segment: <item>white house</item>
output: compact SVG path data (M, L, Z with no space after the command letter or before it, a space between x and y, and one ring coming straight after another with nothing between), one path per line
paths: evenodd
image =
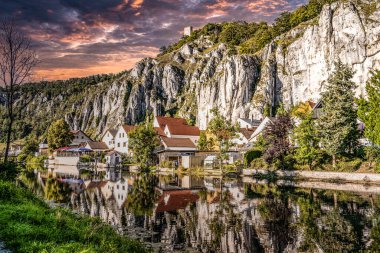
M249 140L249 142L254 143L256 142L258 138L263 132L268 125L273 122L274 118L272 117L266 117L255 130L252 134Z
M82 131L80 130L72 130L71 133L72 133L74 137L70 145L73 146L77 146L84 143L91 141L93 140Z
M115 147L115 139L117 132L117 130L115 129L108 129L104 134L101 139L103 143L104 142L107 145L109 149L114 149Z
M129 140L128 133L135 128L135 126L125 125L121 126L120 126L116 134L115 139L115 145L114 150L123 154L127 154L129 151Z
M256 129L258 127L253 127L255 128L240 128L238 134L237 132L237 136L233 139L232 138L232 143L233 143L238 146L241 146L246 144L249 143L249 140L252 135Z
M121 162L121 154L119 152L115 151L110 151L110 152L106 154L105 159L106 159L106 163L107 167L114 167L120 164Z
M259 126L261 122L260 120L256 120L243 118L239 118L237 121L238 125L239 123L240 128L255 128Z
M176 138L182 138L189 139L195 144L197 143L199 139L200 131L198 127L188 125L185 119L181 118L175 118L156 116L154 119L153 126L160 135L161 137Z

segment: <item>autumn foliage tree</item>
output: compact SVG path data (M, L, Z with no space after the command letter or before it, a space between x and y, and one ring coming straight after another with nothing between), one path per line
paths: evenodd
M269 123L268 127L264 130L263 137L266 141L266 145L264 153L264 157L265 161L269 164L276 164L276 166L285 169L286 164L285 160L287 155L291 152L291 144L289 136L293 126L292 121L290 115L286 112L282 112L276 116L276 118Z

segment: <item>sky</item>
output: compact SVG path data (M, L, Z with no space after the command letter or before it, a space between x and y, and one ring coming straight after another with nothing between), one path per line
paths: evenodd
M160 47L177 41L182 37L184 27L189 26L199 28L208 23L214 23L226 21L265 21L272 22L281 12L290 11L307 2L307 0L0 0L0 17L14 17L19 28L31 37L41 63L35 68L34 81L65 79L73 77L80 77L104 73L115 73L132 68L134 64L143 58L156 56Z

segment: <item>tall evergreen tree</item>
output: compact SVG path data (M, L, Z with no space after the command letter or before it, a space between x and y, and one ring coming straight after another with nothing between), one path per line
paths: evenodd
M380 145L380 71L378 70L373 72L372 73L372 77L368 81L366 85L366 89L368 97L367 99L362 98L358 100L358 115L365 125L365 129L364 133L366 138L367 138L374 144Z
M293 136L297 144L297 148L295 153L295 157L297 161L308 165L310 170L312 169L313 163L316 159L318 155L318 142L317 131L314 120L312 118L312 113L310 112L304 115L301 119L300 124L295 128L293 132Z
M322 93L322 114L318 120L318 124L320 131L321 145L332 157L334 168L336 165L336 157L337 155L352 151L357 144L358 137L357 124L357 111L354 104L354 90L356 86L352 79L354 72L340 61L335 64L335 70L328 80L328 84L325 92Z

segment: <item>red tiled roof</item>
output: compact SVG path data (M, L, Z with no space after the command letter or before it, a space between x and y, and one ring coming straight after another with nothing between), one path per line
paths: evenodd
M161 129L164 130L165 126L168 125L187 125L187 123L185 119L181 118L174 118L168 117L156 116L156 118L158 122Z
M244 137L248 139L250 138L253 133L257 128L258 127L253 127L255 128L242 128L240 129L240 133L243 134Z
M157 127L154 127L155 130L158 135L162 137L166 137L165 133L164 132L161 128Z
M175 211L186 208L190 203L192 203L196 202L199 198L198 194L196 192L189 190L177 190L175 191L168 191L163 193L160 198L158 202L158 204L156 210L157 213L162 212L166 212Z
M87 142L87 143L90 147L92 149L104 149L104 150L108 149L108 147L104 142L100 142L90 141L92 142Z
M126 125L124 125L122 126L125 132L128 133L132 130L136 128L136 126Z
M172 135L179 135L194 136L198 136L200 135L200 131L198 127L186 125L167 125L167 126L169 130Z
M171 138L163 137L162 140L167 147L183 147L196 148L195 144L188 138Z

